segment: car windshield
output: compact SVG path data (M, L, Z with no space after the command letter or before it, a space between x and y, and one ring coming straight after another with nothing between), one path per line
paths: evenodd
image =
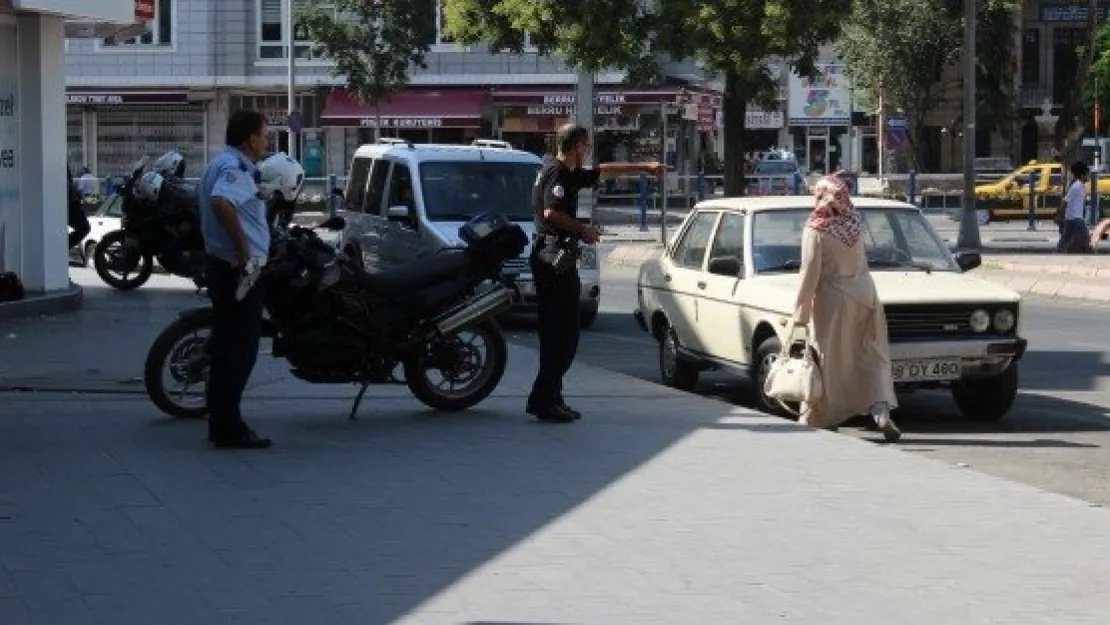
M499 213L515 221L529 221L533 220L532 191L539 169L539 163L473 162L425 162L420 165L420 177L426 214L429 219L463 221L485 212Z
M791 174L798 171L798 167L796 163L792 161L786 161L780 160L778 161L761 161L757 163L754 168L754 173L766 175L785 174Z
M864 219L863 241L870 268L874 271L959 271L957 264L944 243L919 211L902 209L857 207ZM752 227L752 252L755 271L759 273L797 272L800 266L802 234L810 211L806 209L755 212Z

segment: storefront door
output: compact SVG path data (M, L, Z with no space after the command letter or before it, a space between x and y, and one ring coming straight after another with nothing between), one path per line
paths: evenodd
M824 174L828 173L829 151L828 137L819 137L809 136L808 141L807 152L809 161L808 168L810 173L815 173Z

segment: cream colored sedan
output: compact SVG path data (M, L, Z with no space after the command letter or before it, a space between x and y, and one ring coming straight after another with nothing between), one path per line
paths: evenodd
M696 206L660 257L644 263L639 272L637 322L659 341L659 365L664 384L688 390L696 385L700 371L716 369L734 372L755 382L763 410L778 412L777 405L762 394L762 380L782 348L798 288L802 233L813 201L805 195L710 200ZM1021 336L1021 297L1017 292L967 274L982 263L978 252L953 255L917 208L905 203L856 197L856 205L866 221L864 241L872 272L887 318L896 387L901 393L921 389L950 389L958 409L970 418L989 420L1002 418L1015 402L1019 385L1018 364L1028 344Z

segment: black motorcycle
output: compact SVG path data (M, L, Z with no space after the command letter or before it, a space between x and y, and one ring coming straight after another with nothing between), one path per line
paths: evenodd
M502 263L520 256L528 241L520 227L499 216L483 222L471 222L459 230L466 247L451 249L381 273L366 273L356 262L320 239L311 228L276 229L270 255L260 277L265 289L264 337L272 338L271 355L287 360L295 377L316 384L354 383L361 386L348 417L354 419L367 387L374 384L406 384L417 400L439 411L462 411L483 401L499 384L507 363L507 341L494 317L510 307L513 289L502 275ZM205 389L209 367L207 344L214 318L210 306L186 311L157 338L147 356L144 375L148 396L164 413L181 419L206 415ZM340 231L346 225L341 217L333 217L317 227Z
M142 159L125 180L119 192L122 199L122 212L121 229L108 233L97 245L92 259L96 272L105 283L117 289L128 290L138 288L147 282L153 273L155 258L162 268L172 274L192 279L198 289L205 287L205 249L199 221L197 190L195 186L176 175L166 176L155 202L136 197L135 186L146 170L146 159Z

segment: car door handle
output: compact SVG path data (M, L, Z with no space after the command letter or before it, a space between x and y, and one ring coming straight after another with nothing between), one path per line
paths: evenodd
M665 274L664 277L664 281L666 282L670 282L671 280L671 275L669 274Z
M699 282L698 281L697 285L699 289L705 289L707 285L707 283L703 281Z

